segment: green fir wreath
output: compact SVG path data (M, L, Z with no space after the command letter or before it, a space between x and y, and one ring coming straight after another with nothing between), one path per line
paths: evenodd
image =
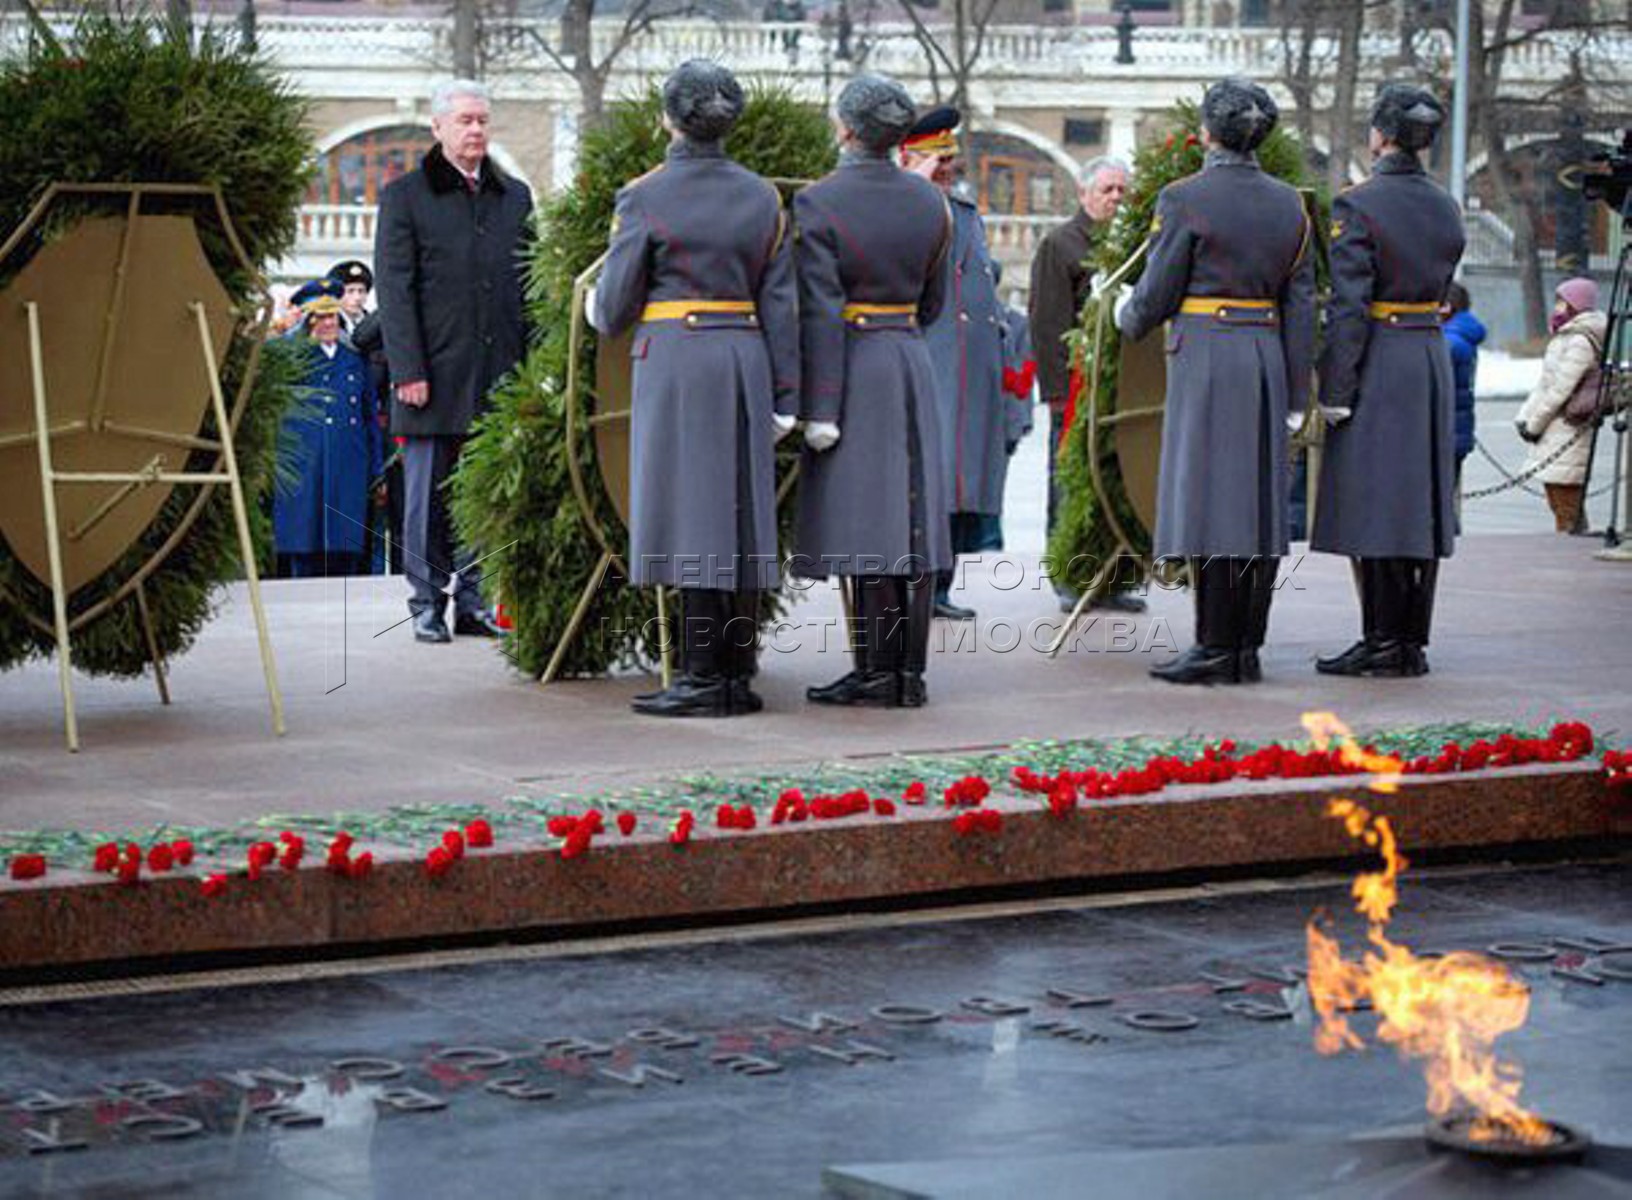
M504 648L520 671L541 676L600 557L601 549L587 526L570 482L568 455L575 452L585 468L593 518L616 540L624 534L595 464L592 432L581 429L576 447L568 445L565 405L573 283L606 249L617 188L662 163L669 140L660 128L661 100L656 91L612 105L605 124L584 136L575 184L545 205L530 271L528 306L537 341L515 372L492 392L490 409L474 426L454 479L454 513L465 543L479 556L490 555L483 582L502 599L515 627ZM770 179L813 180L831 169L837 156L830 125L820 110L772 87L751 90L745 112L725 144L736 161ZM562 663L563 676L596 675L619 663L648 662L655 656L643 633L655 614L652 595L608 576ZM595 339L590 330L582 342L577 369L580 388L595 388ZM798 460L789 438L779 452L779 475ZM788 545L792 506L784 502L780 516L783 545Z
M1095 300L1087 300L1076 329L1067 339L1073 355L1080 355L1085 385L1056 463L1056 485L1059 498L1056 526L1049 540L1046 568L1051 576L1079 591L1086 589L1100 565L1111 561L1120 548L1093 484L1088 433L1090 403L1103 415L1114 413L1121 341L1113 326L1107 329L1099 358L1094 355ZM1140 149L1135 158L1129 189L1107 235L1100 240L1089 266L1110 275L1133 255L1149 233L1158 193L1168 184L1202 169L1204 154L1199 142L1200 120L1198 105L1183 101L1171 111L1171 134ZM1120 525L1135 542L1132 553L1147 561L1153 546L1152 534L1135 513L1122 484L1121 468L1109 438L1101 448L1100 469L1108 500ZM1256 151L1263 170L1301 189L1308 185L1303 147L1284 127L1276 129ZM1143 581L1119 569L1112 590L1130 590ZM1130 271L1126 282L1132 287L1143 271L1143 260ZM1317 192L1319 211L1325 213L1329 203ZM1317 220L1317 230L1324 231L1324 220Z
M312 168L305 105L265 62L210 29L193 31L149 18L123 18L95 9L84 14L63 38L36 19L24 50L0 63L0 238L19 226L40 194L53 182L183 183L218 186L250 262L265 263L284 257L295 243L297 212ZM229 496L217 487L180 545L145 583L159 648L167 657L185 651L210 616L220 587L243 573ZM277 432L301 369L293 343L274 343L264 350L234 441L259 546L270 545L270 527L262 502L273 482ZM133 600L129 599L72 634L74 667L91 673L133 677L150 665ZM195 500L196 489L179 486L138 540L107 571L69 597L69 619L111 594L172 535ZM9 604L0 607L0 670L54 651L54 638ZM218 223L190 204L200 216L198 228L206 253L235 303L252 308L253 284L231 256ZM35 614L50 614L49 592L0 541L0 587ZM254 322L245 317L221 366L225 395L235 396L249 357ZM46 238L98 209L97 201L55 205ZM184 470L209 470L214 456L197 453ZM19 255L0 269L15 274L27 259ZM213 418L206 417L200 435L215 437Z

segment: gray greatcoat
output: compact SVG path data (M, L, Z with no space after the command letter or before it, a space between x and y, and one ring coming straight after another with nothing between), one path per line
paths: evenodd
M613 335L633 327L630 566L633 583L734 590L774 588L778 583L774 414L797 414L800 376L797 294L790 239L779 194L773 185L725 156L719 145L680 141L671 146L664 165L619 190L609 254L597 287L597 325ZM647 304L679 300L749 301L757 306L754 314L701 313L678 320L642 320Z
M932 184L895 166L889 159L850 151L836 170L795 197L803 356L803 415L806 421L837 422L842 432L837 446L819 453L806 449L802 457L796 571L809 578L840 574L908 575L951 567L948 497L940 465L942 440L933 370L921 328L933 321L943 301L951 220L945 200ZM916 315L843 320L846 303L913 305Z
M502 173L489 158L482 162L479 188L473 194L459 172L434 145L417 169L390 183L381 194L375 241L375 275L386 356L393 384L424 380L429 382L430 404L415 410L392 400L391 432L407 436L464 435L485 404L488 391L526 352L524 293L525 258L533 204L526 186Z
M937 318L925 327L924 336L934 368L944 441L942 455L951 512L999 515L1006 472L1006 402L1003 386L1002 315L983 223L975 204L955 194L949 199L954 218L954 234L942 303Z
M1323 405L1351 408L1352 418L1328 432L1310 547L1356 557L1436 558L1453 554L1455 532L1455 393L1451 362L1437 314L1374 319L1369 310L1374 302L1441 303L1463 252L1465 237L1458 206L1426 173L1412 154L1394 154L1379 160L1372 178L1340 194L1334 202L1331 252L1332 292L1320 372Z
M1166 406L1161 449L1155 543L1156 556L1279 556L1288 550L1290 473L1286 417L1306 404L1315 330L1314 274L1310 224L1296 189L1262 172L1252 156L1215 148L1200 172L1165 187L1158 197L1150 251L1144 271L1118 322L1124 335L1138 340L1171 319L1166 341ZM1180 314L1186 296L1273 301L1273 309L1225 308L1224 316Z

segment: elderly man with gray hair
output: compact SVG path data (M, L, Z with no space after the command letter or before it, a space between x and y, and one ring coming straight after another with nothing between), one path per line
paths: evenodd
M1101 237L1118 210L1128 186L1130 169L1122 159L1103 155L1090 160L1080 169L1078 188L1079 209L1070 220L1046 235L1033 257L1029 303L1029 320L1040 391L1050 410L1049 475L1047 522L1051 533L1056 520L1055 456L1065 429L1072 379L1070 356L1063 339L1074 328L1091 287L1092 269L1089 262ZM1145 606L1137 597L1112 592L1101 600L1101 606L1138 612ZM1072 611L1077 597L1063 581L1055 581L1063 611Z
M432 131L436 140L417 168L391 183L382 194L376 231L375 270L381 321L393 388L390 430L404 440L404 515L401 535L416 640L447 643L451 637L444 616L452 572L458 571L454 632L493 637L499 630L484 612L470 555L456 552L444 485L457 462L464 439L494 383L515 366L525 352L524 241L531 225L532 199L525 185L501 172L488 155L491 101L482 84L456 79L438 86L432 98Z

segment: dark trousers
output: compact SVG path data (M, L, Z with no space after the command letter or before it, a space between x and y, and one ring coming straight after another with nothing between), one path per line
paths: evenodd
M914 575L862 575L854 577L854 645L856 668L863 672L893 671L923 674L927 663L927 650L933 612L933 580L927 571Z
M453 436L408 437L402 456L404 488L402 541L404 569L412 590L408 605L412 613L430 610L443 615L447 598L446 589L453 571L458 571L460 584L455 597L455 612L461 616L481 613L480 570L471 565L475 556L456 547L451 515L448 510L446 483L458 461L464 438Z
M738 679L746 681L755 674L757 667L757 646L761 592L754 590L734 591L704 588L681 588L682 625L682 668L685 674L699 680Z
M1422 648L1428 646L1437 584L1438 559L1361 558L1353 560L1360 594L1363 638L1373 645L1404 644Z
M1191 560L1191 584L1195 598L1196 642L1209 650L1236 650L1257 649L1264 644L1279 562L1279 557L1213 558Z

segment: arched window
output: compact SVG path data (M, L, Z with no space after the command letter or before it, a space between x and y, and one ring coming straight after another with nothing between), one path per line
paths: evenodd
M378 203L380 191L391 181L416 167L431 142L430 131L425 126L404 124L378 128L356 135L333 147L319 157L318 168L308 193L307 204L371 206Z
M1056 216L1070 213L1075 202L1074 184L1070 176L1043 151L1020 138L1005 133L977 130L967 136L967 182L978 198L979 207L985 214L1003 216Z

